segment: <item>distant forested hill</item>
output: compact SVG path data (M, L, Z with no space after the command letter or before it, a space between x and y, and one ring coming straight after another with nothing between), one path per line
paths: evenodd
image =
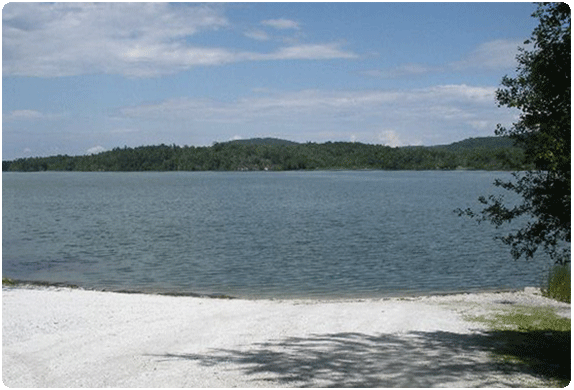
M209 147L202 147L167 145L117 148L94 155L76 156L61 155L48 157L19 159L12 161L3 161L3 171L196 171L277 170L356 169L409 170L464 169L497 170L522 170L531 167L524 159L523 150L512 145L512 140L496 137L470 139L448 145L425 147L401 147L393 148L388 146L346 142L308 143L303 144L272 138L261 138L217 143Z
M245 139L233 140L225 143L244 145L271 145L275 146L280 145L287 146L298 145L299 143L292 141L274 138L253 138L249 139Z
M514 141L507 137L480 137L476 138L471 138L467 139L447 145L443 145L433 146L436 148L440 148L455 151L484 148L488 149L509 148L514 147Z

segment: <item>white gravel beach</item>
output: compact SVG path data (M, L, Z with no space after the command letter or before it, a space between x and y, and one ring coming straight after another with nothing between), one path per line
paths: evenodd
M63 288L2 288L2 381L8 387L367 387L471 387L548 386L544 380L526 371L507 371L490 355L484 324L467 320L468 315L482 314L519 305L553 306L562 315L570 317L570 305L544 298L534 289L517 292L465 294L400 298L325 301L311 300L262 300L220 299L102 292Z

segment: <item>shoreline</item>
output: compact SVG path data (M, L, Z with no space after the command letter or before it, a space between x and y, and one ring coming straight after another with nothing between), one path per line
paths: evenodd
M486 326L469 318L521 307L549 308L561 315L571 317L570 304L560 303L541 296L532 288L516 292L482 293L346 300L279 300L213 299L198 297L116 293L57 287L4 287L2 293L3 314L2 351L3 384L10 387L355 387L510 387L547 386L551 383L518 364L509 370L495 361L490 354L493 342Z
M71 283L13 279L8 277L2 277L2 288L65 288L76 289L86 291L119 293L122 294L133 294L154 295L178 297L187 297L221 299L258 300L311 300L326 301L384 299L438 296L447 296L463 294L504 293L520 292L526 289L538 289L531 286L511 288L499 287L470 288L462 290L440 291L422 291L408 290L376 294L337 295L295 296L273 296L275 297L250 295L251 296L241 296L229 295L221 293L202 293L190 291L180 291L165 289L136 289L114 288L102 288L81 286Z

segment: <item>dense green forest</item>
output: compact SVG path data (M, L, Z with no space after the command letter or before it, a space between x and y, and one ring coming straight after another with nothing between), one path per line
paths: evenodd
M209 147L202 147L167 145L117 148L94 155L74 156L61 155L48 157L23 158L12 161L3 161L3 171L194 171L276 170L356 169L408 170L463 169L488 170L520 170L529 168L522 149L514 147L510 139L498 137L470 138L469 139L448 145L427 147L421 146L397 147L347 142L307 143L301 144L289 141L269 138L233 141L222 143L216 143Z

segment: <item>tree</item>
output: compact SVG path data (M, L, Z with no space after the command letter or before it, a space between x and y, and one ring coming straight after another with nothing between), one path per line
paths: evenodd
M558 263L564 264L570 261L571 224L571 111L570 83L571 61L570 56L571 34L571 18L569 6L565 3L539 3L537 11L531 15L539 19L539 25L534 29L530 40L525 41L531 50L521 48L516 58L518 63L516 77L504 76L496 95L498 105L516 108L521 111L518 121L509 129L498 125L496 131L498 136L508 136L524 148L526 157L534 164L534 170L521 173L513 173L514 181L495 180L495 185L521 196L521 204L506 204L503 196L480 197L479 201L486 207L477 213L469 209L459 212L476 218L480 221L488 221L498 227L508 222L514 221L522 224L519 230L499 238L511 247L511 252L515 260L523 256L530 259L541 246L548 255Z

